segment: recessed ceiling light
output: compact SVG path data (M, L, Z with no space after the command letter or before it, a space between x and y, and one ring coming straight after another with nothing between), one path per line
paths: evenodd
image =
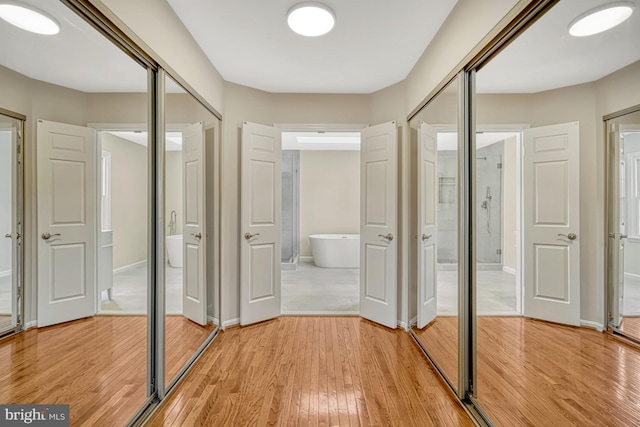
M335 21L335 15L332 9L322 3L312 2L303 2L293 6L287 13L287 22L290 28L296 33L304 36L313 37L324 35L330 31L334 27Z
M60 30L58 23L54 19L43 12L36 9L30 6L13 4L2 3L0 6L0 17L9 23L24 30L43 35L56 35Z
M589 36L603 32L612 28L620 24L630 17L633 12L635 7L632 3L624 2L610 3L588 11L578 17L570 23L569 28L570 35L577 37Z

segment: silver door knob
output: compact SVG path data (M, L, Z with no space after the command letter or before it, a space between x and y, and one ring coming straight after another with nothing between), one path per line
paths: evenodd
M628 235L626 234L620 234L620 239L624 239L628 238Z
M191 235L198 239L201 239L202 238L202 234L203 233L199 232L195 234L192 233Z
M428 235L422 234L422 240L425 241L431 238L432 236L433 235Z
M244 238L247 240L249 240L254 237L260 235L260 233L250 234L252 233L247 232L246 234L245 232Z
M58 233L54 234L50 234L49 232L44 232L46 233L42 233L41 238L44 240L48 240L52 237L60 236L62 235Z
M560 236L568 238L570 240L575 240L577 237L578 236L574 233L572 233L564 234L558 233L558 236Z
M385 239L389 241L392 241L393 239L393 235L389 233L390 234L384 235L380 234L377 236Z

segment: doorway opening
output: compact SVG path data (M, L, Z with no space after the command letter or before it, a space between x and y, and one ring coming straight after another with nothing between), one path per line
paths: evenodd
M608 328L636 342L640 342L640 269L636 261L640 258L640 111L635 111L607 121L609 156L609 195L608 212L609 224L608 228L609 252L608 293L609 297L608 318Z
M342 131L315 131L282 132L282 205L281 256L282 314L302 314L315 315L330 314L359 315L360 235L360 132Z
M491 131L487 130L476 133L476 191L477 267L477 314L483 316L516 316L522 313L522 287L520 263L520 251L521 161L522 131ZM458 133L437 130L437 176L436 187L437 219L437 316L458 316L457 240L457 174L458 160L457 151Z
M22 318L22 195L22 152L21 148L23 131L23 120L4 114L0 114L0 234L0 288L0 336L21 329Z

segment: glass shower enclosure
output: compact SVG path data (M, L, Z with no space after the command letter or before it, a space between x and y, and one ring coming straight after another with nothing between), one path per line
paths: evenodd
M282 223L281 232L281 266L282 270L295 270L298 263L300 238L299 235L300 225L299 227L300 205L299 201L300 193L300 151L296 150L282 150L282 212L281 219Z

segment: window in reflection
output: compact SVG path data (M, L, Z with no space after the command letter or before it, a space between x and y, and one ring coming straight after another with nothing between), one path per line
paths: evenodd
M411 251L412 295L416 304L411 304L411 316L415 321L413 332L452 386L457 389L458 383L458 220L459 192L458 165L459 158L457 125L458 121L458 85L456 79L411 120L411 153L413 159L411 177L413 183L411 213L415 240Z

